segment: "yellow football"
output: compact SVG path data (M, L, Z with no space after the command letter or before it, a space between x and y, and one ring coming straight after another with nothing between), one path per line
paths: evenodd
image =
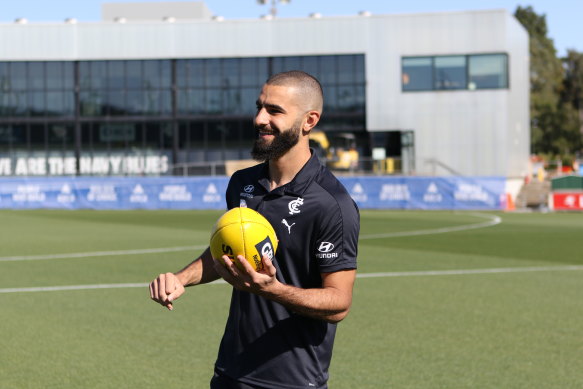
M214 226L210 241L210 248L212 256L215 260L222 260L222 255L227 255L239 268L244 269L237 259L237 255L243 255L255 270L259 270L263 269L262 257L266 256L272 260L277 247L278 241L274 229L266 218L256 211L252 209L243 207L237 207L228 211L219 218Z

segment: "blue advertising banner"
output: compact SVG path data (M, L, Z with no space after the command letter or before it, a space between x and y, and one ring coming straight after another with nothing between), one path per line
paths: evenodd
M502 209L504 204L505 186L505 177L341 177L341 181L360 208L367 209L437 209L458 210L491 210Z
M98 177L55 177L53 178L0 178L0 208L11 209L29 209L42 208L65 209L225 209L225 193L229 177L158 177L154 178ZM361 209L427 209L468 210L494 210L503 208L505 191L505 177L371 177L339 177L341 181Z
M227 177L210 178L200 177L117 178L36 178L0 179L0 208L21 209L48 208L75 209L225 209L225 192L228 181Z

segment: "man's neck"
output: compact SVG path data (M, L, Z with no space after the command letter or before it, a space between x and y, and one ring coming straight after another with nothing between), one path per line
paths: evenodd
M271 191L286 184L292 181L297 174L303 167L311 157L310 149L306 147L296 150L292 149L283 156L278 159L269 160L269 174Z

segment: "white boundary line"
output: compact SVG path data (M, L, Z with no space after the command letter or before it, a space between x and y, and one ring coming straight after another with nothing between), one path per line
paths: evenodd
M198 246L183 246L163 248L123 250L73 253L38 255L0 257L0 262L36 260L65 259L85 258L107 256L115 256L162 253L205 249L208 245L202 245ZM470 215L487 219L489 221L475 224L469 224L458 226L424 230L409 231L379 234L370 234L359 237L359 240L364 240L388 238L427 235L469 230L483 228L493 226L501 223L502 219L497 216L487 215L476 213L471 213Z
M583 271L583 266L552 266L540 267L506 268L475 269L459 270L423 271L395 272L367 273L357 274L357 278L372 278L395 277L435 276L464 275L489 274L517 273L538 272L565 271ZM145 288L149 285L145 283L124 283L120 284L107 284L85 285L56 286L42 287L14 288L0 289L0 294L34 292L68 291L81 290L104 289L129 288ZM212 282L212 284L226 284L223 280Z
M141 254L164 253L170 252L187 251L197 249L203 249L207 247L207 245L202 245L198 246L183 246L163 248L142 249L107 251L58 254L22 256L0 257L0 262L9 261L41 260L58 259L87 258L91 257L110 256L132 255Z
M379 234L371 234L362 236L358 239L360 240L376 239L385 238L401 237L414 236L436 234L470 230L494 226L501 223L502 219L498 216L488 215L476 213L471 213L470 215L487 219L489 221L475 224L469 224L458 226L424 230L410 231L399 232Z

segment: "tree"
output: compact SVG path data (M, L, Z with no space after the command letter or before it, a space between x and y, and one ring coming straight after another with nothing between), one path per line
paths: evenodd
M566 57L563 59L563 63L565 71L565 77L562 98L563 103L571 105L574 110L579 122L579 132L583 137L583 53L580 53L574 50L569 50Z
M553 40L547 36L548 32L545 15L537 15L531 6L523 8L519 6L515 12L515 17L526 29L529 35L531 98L531 118L532 152L539 154L547 154L554 158L569 159L581 148L581 136L576 110L571 103L566 101L566 89L565 76L566 70L557 55Z

